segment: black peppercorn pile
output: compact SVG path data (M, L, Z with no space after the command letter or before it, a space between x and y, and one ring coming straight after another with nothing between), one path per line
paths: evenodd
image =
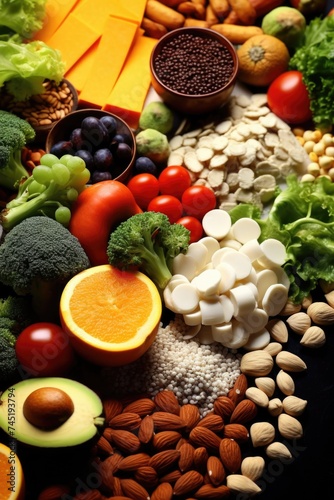
M176 38L168 42L162 49L155 62L155 70L158 77L166 86L182 94L193 95L202 95L214 92L220 89L228 83L233 72L234 65L233 58L227 47L221 45L218 41L203 37L189 34L181 34Z

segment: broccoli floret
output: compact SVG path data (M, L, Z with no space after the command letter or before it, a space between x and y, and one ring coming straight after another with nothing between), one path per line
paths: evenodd
M13 228L5 237L4 241L0 246L0 282L12 288L15 293L20 296L30 295L32 303L32 307L38 319L42 321L59 321L59 304L60 296L65 285L74 275L89 267L89 260L78 239L58 222L46 216L35 216L25 220Z
M15 337L25 328L36 321L37 319L33 313L31 307L31 301L26 297L22 297L11 295L0 299L0 328L8 328Z
M35 32L42 28L45 15L45 10L46 0L0 0L0 26L5 26L14 32L19 34L24 38L31 38Z
M25 120L12 113L0 109L0 128L1 132L0 137L0 185L11 190L15 190L22 178L27 178L29 175L22 163L21 156L23 148L31 141L35 138L35 131L31 125Z
M111 233L107 249L108 260L111 265L121 269L128 269L134 267L146 274L151 278L160 290L164 289L172 276L171 271L171 267L173 258L180 253L185 253L189 245L190 233L184 226L177 224L171 224L167 216L161 213L149 211L134 215L123 222Z
M16 356L15 347L15 337L11 334L10 330L0 328L0 379L1 385L6 386L7 382L11 380L15 375L19 363Z

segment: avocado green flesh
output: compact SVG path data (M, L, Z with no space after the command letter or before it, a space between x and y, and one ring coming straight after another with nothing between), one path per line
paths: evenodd
M1 394L0 401L0 427L13 438L23 443L38 447L49 448L55 448L75 446L83 443L94 437L97 433L97 427L103 425L104 420L101 416L103 412L102 402L96 393L81 383L69 379L57 377L46 377L26 380L16 383ZM30 393L42 387L56 387L67 393L74 403L74 411L70 418L56 429L50 430L42 430L30 424L23 414L23 404Z

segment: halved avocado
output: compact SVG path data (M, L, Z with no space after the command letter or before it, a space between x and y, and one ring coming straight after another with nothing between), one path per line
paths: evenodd
M85 385L70 379L58 377L46 377L23 380L13 385L2 393L0 399L0 427L12 438L21 443L40 448L55 448L74 447L87 442L98 434L98 428L103 426L104 422L102 402L98 395ZM73 403L73 410L66 420L55 428L50 429L38 427L29 422L25 415L24 405L28 397L35 391L47 388L53 388L58 389L67 395Z

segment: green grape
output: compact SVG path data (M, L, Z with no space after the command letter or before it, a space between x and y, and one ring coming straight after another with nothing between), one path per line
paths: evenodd
M55 163L60 161L59 160L58 157L50 153L47 153L43 155L40 160L40 164L43 165L50 167Z
M71 154L66 154L62 156L61 156L59 160L62 163L67 166L68 160L73 157L72 156Z
M90 178L90 172L89 170L85 168L85 169L74 177L71 181L71 187L72 187L76 189L80 192L88 182Z
M60 186L66 186L70 179L71 174L70 173L69 169L63 164L58 162L58 163L53 164L51 169L54 181Z
M73 156L67 160L67 164L66 165L72 174L78 174L84 171L86 167L85 161L81 158L77 156Z
M53 178L53 176L51 168L47 166L43 165L38 165L32 170L32 174L35 181L41 184L48 185Z
M79 193L78 192L75 188L72 187L68 189L66 193L67 199L71 202L75 201L77 198Z
M36 194L38 194L42 192L46 189L46 186L43 184L41 184L35 180L34 180L29 184L28 189L29 195Z
M55 220L61 224L65 226L67 226L71 218L71 212L69 208L67 207L62 206L62 207L57 208L55 212Z

